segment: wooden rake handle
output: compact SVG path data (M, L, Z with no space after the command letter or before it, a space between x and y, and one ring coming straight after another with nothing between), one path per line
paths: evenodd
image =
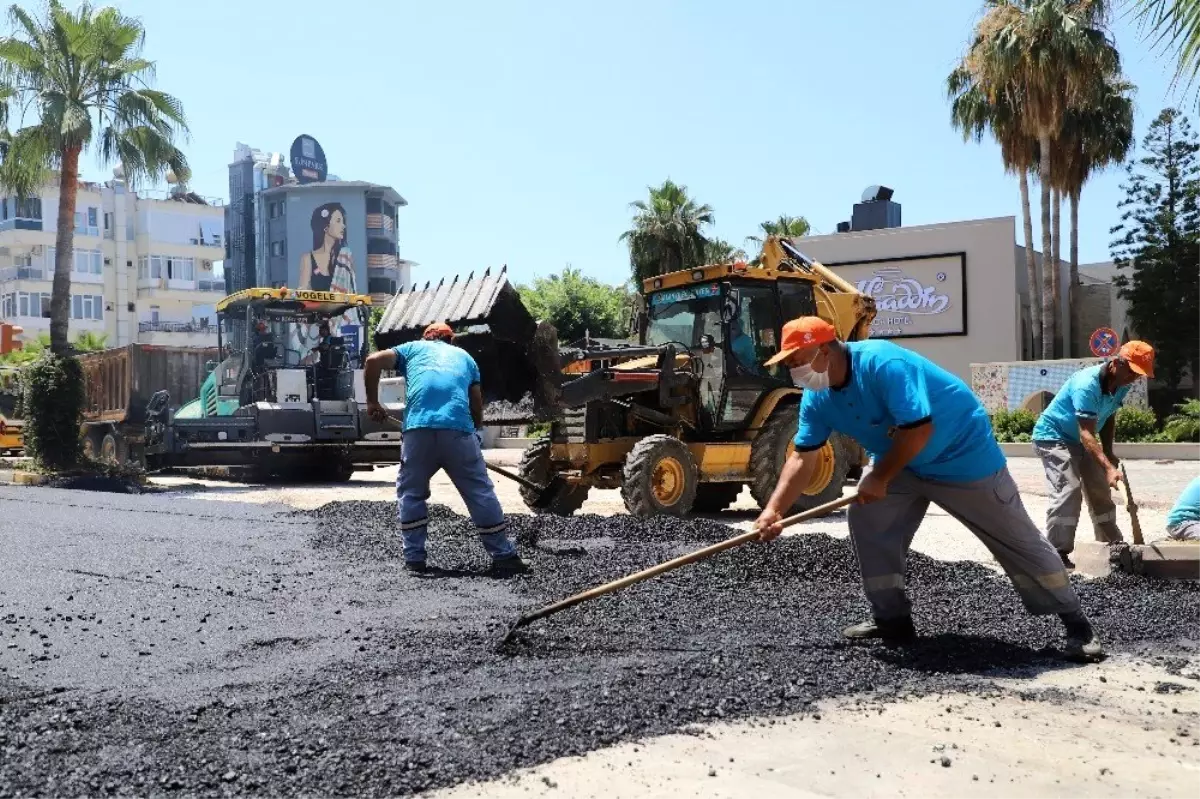
M1137 514L1138 507L1133 498L1123 459L1120 464L1127 505L1127 510L1130 515L1132 531L1133 541L1135 545L1143 545L1144 541L1139 518Z
M758 530L752 530L726 540L582 592L521 617L516 626L521 626L553 614L585 601L605 595L677 568L705 559L721 552L757 539L759 535ZM844 497L783 519L779 523L785 528L806 520L818 517L849 504L857 499L857 491Z

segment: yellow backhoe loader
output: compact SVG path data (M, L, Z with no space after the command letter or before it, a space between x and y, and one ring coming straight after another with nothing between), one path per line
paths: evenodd
M550 432L525 451L519 473L540 486L559 476L570 485L545 512L569 516L581 507L591 488L619 488L631 515L711 513L728 507L747 484L760 507L770 497L797 430L799 393L783 366L762 367L779 348L783 323L801 315L818 315L833 323L843 340L865 339L875 315L874 301L831 270L804 255L788 239L770 237L755 264L736 262L665 274L646 280L633 315L629 343L560 350L553 325L532 319L504 271L395 295L374 332L377 345L385 347L419 338L426 324L442 320L457 330L458 343L474 355L480 368L488 419L494 422L550 421ZM866 454L852 441L835 435L820 452L821 465L793 513L840 497L845 481L865 464Z

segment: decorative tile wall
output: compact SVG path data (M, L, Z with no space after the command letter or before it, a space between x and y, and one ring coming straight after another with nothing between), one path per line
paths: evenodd
M1057 392L1070 376L1079 370L1103 362L1101 358L986 363L971 365L971 387L990 414L1000 410L1015 410L1021 407L1031 395L1041 391ZM1126 397L1124 405L1144 408L1148 407L1147 381L1139 380L1134 383Z

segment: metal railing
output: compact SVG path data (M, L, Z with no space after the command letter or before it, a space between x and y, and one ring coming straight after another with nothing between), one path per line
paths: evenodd
M143 321L138 324L139 333L159 332L164 333L198 333L205 334L210 333L215 335L217 330L215 323L204 323L193 321L186 322L172 321Z

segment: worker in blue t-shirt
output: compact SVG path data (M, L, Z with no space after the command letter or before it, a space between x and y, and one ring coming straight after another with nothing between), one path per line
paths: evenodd
M987 547L1011 579L1027 610L1033 615L1059 614L1066 631L1068 657L1090 661L1102 656L1102 648L1058 556L1026 512L984 408L964 382L922 356L883 339L841 343L833 326L818 317L802 317L784 325L782 349L766 364L785 363L802 392L794 453L788 457L772 496L755 524L764 542L780 535L782 513L792 507L812 478L818 460L814 455L835 432L855 439L872 455L872 462L859 481L857 502L848 510L849 525L873 619L844 630L850 639L879 638L898 644L916 636L905 586L907 552L931 502L936 504L969 528Z
M1153 377L1154 350L1147 342L1129 341L1122 346L1114 359L1076 371L1064 384L1038 419L1031 436L1034 450L1042 462L1050 492L1050 502L1047 513L1047 534L1067 568L1075 567L1069 557L1074 548L1076 530L1085 498L1092 519L1096 540L1107 543L1116 543L1122 540L1111 490L1120 480L1118 461L1113 453L1116 414L1134 382L1143 377Z
M1192 479L1178 498L1176 503L1168 514L1166 531L1170 539L1179 540L1200 540L1200 475Z
M486 469L478 430L482 425L482 399L479 368L469 353L453 344L454 334L447 324L429 324L421 339L371 354L366 361L364 373L368 415L377 421L385 421L389 415L377 399L381 371L393 369L405 378L406 402L401 467L396 481L406 569L417 573L426 572L427 507L431 477L443 468L462 497L484 546L493 559L493 574L505 576L528 571L507 534L507 522Z

